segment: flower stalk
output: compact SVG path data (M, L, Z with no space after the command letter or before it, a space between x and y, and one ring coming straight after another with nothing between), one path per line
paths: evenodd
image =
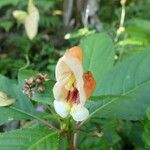
M118 29L117 30L116 37L115 38L115 42L117 42L121 33L125 31L124 23L125 19L126 10L125 9L126 0L120 0L121 7L122 7L120 20L120 24Z

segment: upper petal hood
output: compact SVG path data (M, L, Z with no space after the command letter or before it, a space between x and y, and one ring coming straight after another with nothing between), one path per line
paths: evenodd
M66 51L65 56L71 57L77 60L82 64L83 59L83 55L82 50L79 46L74 46L76 47L73 47Z
M68 63L64 61L67 59L73 59L71 60L73 64L75 64L76 67L81 66L80 68L82 68L81 63L82 65L82 61L83 57L82 59L83 56L81 48L77 46L76 46L72 48L68 50L67 50L63 57L60 58L56 66L56 70L55 72L56 76L56 80L58 81L61 80L67 76L72 73L72 68L69 68L71 67L67 64Z

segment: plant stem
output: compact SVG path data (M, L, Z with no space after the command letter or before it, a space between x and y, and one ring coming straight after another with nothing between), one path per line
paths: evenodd
M77 133L76 131L73 135L73 146L75 150L77 149L76 144L77 146Z
M70 149L71 150L76 150L76 133L72 132L68 132L68 133L67 137Z
M22 67L18 70L20 71L25 69L30 65L30 61L28 55L26 53L25 58L26 58L26 62L25 66Z
M77 150L77 132L79 131L76 130L78 126L78 122L74 125L76 126L70 125L72 126L72 130L70 127L71 130L67 133L69 133L68 140L68 141L70 145L70 150Z
M121 5L122 7L121 11L120 24L116 34L115 41L116 42L117 42L120 35L125 29L124 26L125 16L126 12L125 7L126 0L120 0Z

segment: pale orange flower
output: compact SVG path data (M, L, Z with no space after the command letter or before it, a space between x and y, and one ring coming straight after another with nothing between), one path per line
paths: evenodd
M54 102L54 106L55 110L60 116L64 118L68 116L70 114L76 122L77 121L82 121L86 119L89 115L89 113L88 109L84 106L86 101L91 94L95 87L96 83L92 74L90 71L84 73L82 65L83 55L82 50L80 47L76 46L66 51L66 52L63 57L60 58L56 66L56 73L55 71L56 77L56 81L57 81L53 89L54 97L55 98Z

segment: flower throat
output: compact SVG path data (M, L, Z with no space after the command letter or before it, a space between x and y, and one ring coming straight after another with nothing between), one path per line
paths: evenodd
M79 92L77 88L75 87L76 81L75 76L73 75L71 75L70 80L69 78L68 82L65 87L68 91L67 98L66 96L67 102L69 102L70 105L77 104L79 104L80 100L79 102Z

